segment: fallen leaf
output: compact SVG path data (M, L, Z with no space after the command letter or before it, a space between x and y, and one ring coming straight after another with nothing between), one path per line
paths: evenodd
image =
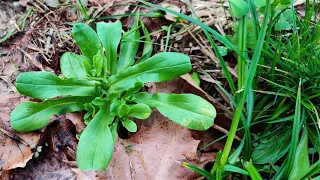
M83 114L81 113L68 113L66 114L65 115L66 119L68 119L75 125L76 129L76 131L78 134L84 130L86 126L83 121Z
M10 172L12 176L16 179L29 179L27 180L39 179L58 180L63 179L74 180L76 179L76 175L72 169L76 165L74 162L75 155L75 151L77 144L77 140L75 137L75 127L72 122L68 120L63 116L59 116L57 120L52 123L47 127L41 140L41 146L38 146L37 150L40 149L39 156L29 161L25 168L19 168L15 170Z
M90 179L97 177L96 179L160 179L168 179L172 180L177 179L187 179L191 176L193 177L194 173L180 165L180 164L175 161L187 161L190 156L193 161L199 158L196 153L197 148L200 141L193 138L190 131L187 129L178 125L162 116L160 113L157 112L152 115L154 119L154 124L150 127L142 126L138 132L128 139L118 139L118 140L115 146L113 158L106 170L102 172L83 172L75 170L78 174L77 177L80 179Z
M77 179L84 180L99 179L115 179L119 180L132 179L155 179L159 180L166 179L192 179L198 177L197 174L185 168L177 162L184 161L203 167L209 162L213 162L215 159L215 152L203 153L197 153L200 141L205 140L200 138L198 140L193 137L191 131L175 123L161 115L158 111L154 110L149 118L143 121L143 124L150 119L155 122L151 125L150 123L148 126L142 125L136 134L127 139L118 139L114 149L113 159L104 172L92 171L83 172L76 168L72 170L77 174ZM186 89L182 88L187 82L183 79L177 78L164 83L149 84L148 90L152 93L158 92L175 93L180 93ZM83 121L81 116L75 115L77 116L66 116L77 126L77 132L83 131ZM213 147L217 152L219 149L221 144L218 144ZM205 93L201 88L196 91L203 93ZM213 135L209 133L208 136ZM206 138L211 140L213 138Z
M113 5L114 1L115 0L90 0L88 1L92 4L96 4L102 6L107 6L108 7Z
M111 7L106 11L111 15L115 15L124 14L128 12L129 10L129 6L137 1L135 0L114 0L113 3L112 7Z
M19 133L14 131L11 126L10 121L10 114L15 107L21 102L27 99L23 97L18 95L8 95L6 96L0 96L0 108L1 106L0 115L0 126L1 130L0 135L0 147L1 145L0 154L0 169L5 170L13 169L19 167L25 167L27 162L31 159L33 155L32 148L37 146L40 137L40 133L31 132L29 133Z
M181 10L180 7L179 7L175 5L170 3L170 4L167 2L163 2L158 5L168 9L175 11L180 13ZM167 13L164 15L166 19L171 21L176 22L176 18L177 16L170 13Z
M59 0L45 0L45 3L50 7L58 7L60 4Z

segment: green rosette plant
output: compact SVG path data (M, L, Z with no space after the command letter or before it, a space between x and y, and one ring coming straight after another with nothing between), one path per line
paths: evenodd
M155 108L166 117L187 128L195 130L206 130L213 125L216 114L215 108L208 102L201 97L191 94L170 94L160 93L150 94L140 91L144 84L150 82L164 82L189 72L192 67L188 56L180 53L170 52L158 53L151 57L152 46L148 30L136 18L134 24L130 30L122 34L122 25L120 21L112 23L99 22L96 26L96 31L86 24L78 23L72 29L73 36L81 51L82 55L71 52L64 53L60 59L61 77L49 72L26 72L19 75L16 81L16 88L21 94L44 101L40 102L23 102L14 109L10 118L13 128L18 131L27 132L37 130L46 126L52 115L61 114L85 110L84 120L87 126L80 136L77 152L77 162L80 170L104 170L112 158L113 151L118 129L121 125L131 132L137 132L137 127L132 118L144 120L151 115L151 108ZM140 39L140 29L142 29L145 41L142 56L135 61ZM120 50L118 55L119 45Z

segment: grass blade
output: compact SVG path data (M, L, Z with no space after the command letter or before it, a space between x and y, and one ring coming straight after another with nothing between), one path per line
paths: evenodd
M248 93L252 84L253 78L254 78L257 67L261 54L267 29L267 25L269 20L270 9L270 5L269 0L267 0L266 12L265 13L262 26L257 43L256 48L254 52L251 64L249 70L249 74L247 78L246 78L244 90L235 112L232 122L228 137L223 153L221 161L221 165L225 165L227 162L228 158L231 148L236 132L239 122L240 118L245 102Z
M250 176L252 180L263 180L263 179L255 167L249 162L245 162L244 165L245 169L248 171Z
M297 95L295 108L295 112L293 124L292 133L292 137L291 141L290 148L287 158L286 169L284 174L286 178L288 178L290 173L293 166L294 160L295 160L295 156L297 149L299 138L300 125L301 113L301 80L300 78L299 85Z

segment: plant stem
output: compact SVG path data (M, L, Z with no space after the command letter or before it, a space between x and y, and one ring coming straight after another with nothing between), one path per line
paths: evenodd
M239 50L242 54L242 57L246 57L246 52L247 34L247 16L242 16L244 17L240 18L239 25L239 37L238 42ZM244 86L245 76L245 69L246 59L241 58L241 56L238 56L238 90L239 90Z
M253 78L254 78L258 63L260 58L263 45L266 33L269 18L270 10L269 12L270 6L270 0L267 0L266 10L261 30L259 34L259 38L258 39L256 48L254 52L251 65L250 65L248 78L246 78L245 85L241 98L235 111L235 113L232 122L227 140L224 149L221 160L221 165L223 165L227 164L228 157L230 153L231 148L236 132L239 122L246 98L252 84Z

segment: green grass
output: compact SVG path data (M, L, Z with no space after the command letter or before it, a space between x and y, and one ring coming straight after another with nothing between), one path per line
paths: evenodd
M256 0L243 0L247 5L250 16L242 15L241 6L237 7L237 1L230 1L235 9L240 8L240 16L234 19L234 31L231 35L234 39L230 40L204 24L196 17L191 5L189 5L193 15L189 16L139 0L144 4L175 15L184 20L201 27L215 54L219 61L221 69L229 86L227 88L217 85L227 96L235 109L229 134L215 141L227 138L223 152L219 152L211 172L215 179L221 179L229 175L240 175L246 178L259 179L295 179L316 178L320 171L319 156L309 155L308 150L313 149L320 155L320 133L319 129L320 93L320 22L317 18L319 7L313 2L306 0L305 17L301 17L294 12L293 1L284 0L272 1L267 0L265 4L260 7L255 6ZM223 58L217 48L217 41L223 44L237 54L238 66L238 81L233 81ZM243 140L238 147L233 144L235 134L241 130L244 135ZM262 16L264 21L258 22L258 16ZM199 168L191 168L199 173Z

